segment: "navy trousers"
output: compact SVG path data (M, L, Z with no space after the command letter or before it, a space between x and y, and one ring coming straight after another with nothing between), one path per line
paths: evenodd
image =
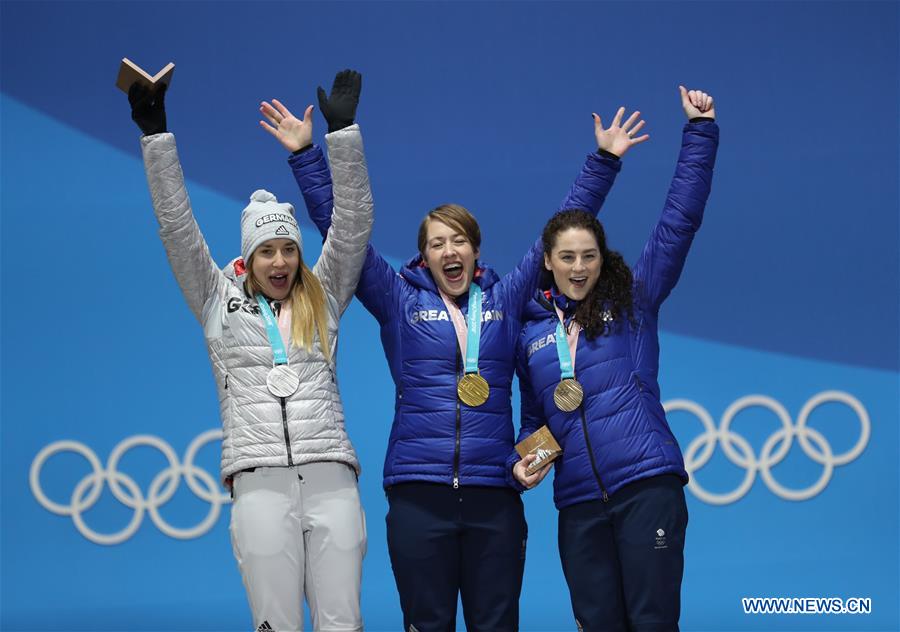
M621 489L607 501L590 501L563 508L559 513L559 550L578 628L588 632L609 631L669 632L678 630L685 535L688 517L682 482L677 476L665 475L638 481Z
M446 485L423 483L406 483L393 486L387 490L389 510L386 520L389 554L400 598L406 632L453 632L456 628L457 598L461 598L466 627L469 632L491 632L514 631L518 629L518 606L524 568L527 532L523 505L519 494L509 488L467 487L456 489Z

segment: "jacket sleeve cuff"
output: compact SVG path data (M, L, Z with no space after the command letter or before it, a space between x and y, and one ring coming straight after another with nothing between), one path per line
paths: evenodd
M293 153L288 157L288 161L291 167L295 169L301 168L317 161L323 153L319 145L311 144Z
M613 153L600 148L597 149L597 154L601 156L612 160L619 161L620 157Z
M620 158L609 152L603 152L599 150L588 154L587 160L589 164L589 169L604 168L617 173L621 170L623 163Z
M508 485L520 494L528 490L522 485L518 481L513 474L513 468L515 465L521 458L515 450L508 458L506 464L506 478Z
M292 151L292 156L297 156L313 148L314 146L311 142L310 144L303 147L293 152Z

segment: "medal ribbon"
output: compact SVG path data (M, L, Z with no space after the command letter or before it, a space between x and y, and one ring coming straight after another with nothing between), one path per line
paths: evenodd
M284 365L288 364L288 356L275 318L268 303L262 293L255 296L265 325L268 338L273 351L274 365Z
M441 291L441 295L456 330L460 350L465 359L465 374L478 373L478 360L480 347L482 290L474 281L470 286L469 291L468 312L467 325L464 319L460 309L450 297Z
M580 324L573 321L570 327L574 330L571 334L567 332L564 325L564 316L562 311L557 305L555 308L558 317L558 321L556 327L556 342L561 374L561 379L570 379L575 377L574 370L574 364L579 334L582 328Z

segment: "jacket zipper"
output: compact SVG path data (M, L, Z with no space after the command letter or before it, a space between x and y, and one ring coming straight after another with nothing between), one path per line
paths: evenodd
M286 398L280 397L283 427L284 439L287 453L288 467L293 466L292 452L287 420L286 407Z
M455 438L454 468L453 473L453 489L459 489L459 466L460 454L461 432L461 409L458 394L454 393L456 402L456 415ZM461 358L459 350L457 346L456 361L456 369L457 385L459 381L460 363Z
M287 455L288 467L293 466L292 452L286 410L286 397L279 397L280 402L282 417L284 439ZM273 301L269 304L274 313L276 320L280 314L281 302L279 301Z
M579 408L581 415L583 432L585 439L593 473L600 488L602 493L602 500L605 504L609 500L607 492L598 471L592 447L589 438L584 405L582 404Z
M337 416L334 407L334 401L329 397L328 404L328 409L331 414L333 423L337 426ZM330 364L326 363L326 365L336 394L338 390L336 380L336 375Z

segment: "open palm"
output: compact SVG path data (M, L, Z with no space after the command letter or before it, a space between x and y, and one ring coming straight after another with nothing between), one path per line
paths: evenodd
M278 99L273 99L271 104L262 101L260 111L267 121L260 121L260 125L273 136L289 151L293 152L312 144L313 121L312 116L313 106L309 105L304 113L303 120L297 119Z
M600 116L595 113L593 115L595 126L595 135L599 148L621 157L633 146L649 139L649 135L635 136L646 125L644 120L639 120L640 112L635 110L623 124L622 119L625 113L625 108L620 106L609 128L604 128Z

